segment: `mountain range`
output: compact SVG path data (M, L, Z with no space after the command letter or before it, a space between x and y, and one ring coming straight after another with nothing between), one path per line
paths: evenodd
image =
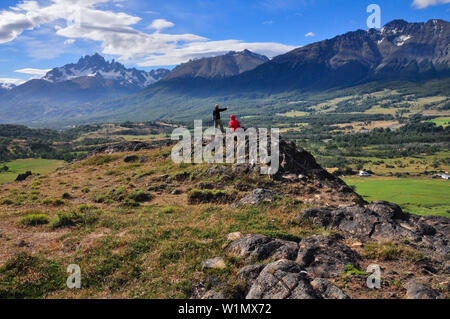
M76 118L76 122L135 120L139 119L188 118L187 110L200 116L206 115L213 100L232 102L239 108L241 99L250 100L257 96L268 97L287 92L303 93L345 88L375 81L381 83L392 81L419 81L450 77L450 23L442 20L431 20L425 23L409 23L403 20L394 20L379 30L358 30L305 46L271 59L246 50L242 52L230 52L221 56L193 60L178 66L172 71L160 70L148 73L134 69L129 70L117 62L107 62L97 54L83 58L77 63L54 69L41 80L33 80L17 87L4 94L0 103L0 117L4 122L35 123L64 120L69 123ZM14 108L18 106L30 110L25 117L14 116Z
M409 23L403 20L395 20L385 25L381 30L371 29L367 31L359 30L305 46L276 57L247 72L229 77L215 78L208 81L201 81L201 86L194 81L186 81L182 82L178 79L167 78L146 90L149 93L162 87L170 87L172 79L177 88L184 87L187 92L200 88L204 91L208 91L214 94L218 90L223 92L232 91L261 91L265 92L299 90L315 91L338 87L350 86L376 80L388 81L393 80L415 80L426 79L450 75L450 23L442 20L431 20L425 23Z
M76 64L68 64L62 67L55 68L50 71L41 79L33 79L18 86L4 86L2 105L13 107L17 105L47 105L53 107L57 107L62 104L69 106L74 104L92 102L100 100L117 98L135 93L165 77L170 71L166 69L153 70L150 72L134 69L128 69L123 65L114 61L109 62L97 53L91 56L88 55L79 59Z
M76 64L69 64L62 67L54 68L41 79L53 83L59 83L83 77L92 77L98 79L116 81L120 86L128 87L144 88L156 82L166 76L170 71L166 69L153 70L150 72L134 69L128 69L123 65L114 61L108 62L97 53L95 55L82 57Z
M269 61L268 57L254 53L248 50L240 52L231 51L225 55L208 58L204 58L190 61L177 66L166 78L167 80L174 79L204 78L209 79L218 79L238 75L247 71L253 70L256 67Z

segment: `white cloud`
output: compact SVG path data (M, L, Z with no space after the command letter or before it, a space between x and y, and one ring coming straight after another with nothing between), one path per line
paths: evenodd
M271 57L281 54L294 49L295 47L288 46L283 44L266 42L260 43L249 43L237 40L225 40L221 41L197 41L181 46L175 47L163 55L151 55L147 56L137 63L140 66L163 66L180 64L189 60L204 57L210 57L224 54L230 51L242 51L246 49Z
M294 49L296 47L275 43L248 43L235 39L219 41L214 41L195 34L168 34L161 31L175 25L171 22L163 19L154 20L150 27L154 31L149 33L140 31L132 27L141 21L141 18L122 12L115 12L98 9L97 4L114 3L121 2L121 0L50 0L50 5L44 6L34 0L21 3L12 8L0 12L0 43L8 42L18 37L23 31L37 28L42 25L58 21L58 26L53 28L56 35L67 38L65 45L76 39L91 40L99 43L103 54L117 56L121 62L131 61L141 66L158 66L173 65L188 61L190 59L221 54L232 50L237 51L248 49L272 57ZM40 50L38 56L42 57L53 51L58 52L49 46L41 46L45 43L34 43L34 48ZM59 22L65 20L65 25Z
M16 70L13 72L27 74L32 75L36 75L43 76L51 70L52 69L39 69L29 68L26 68L22 69Z
M168 21L164 19L157 19L152 22L152 24L147 28L150 29L154 29L160 31L167 28L170 28L174 26L174 23Z
M419 9L423 9L429 7L427 6L438 5L443 4L450 3L450 0L414 0L412 5L417 8Z
M308 33L304 35L307 37L315 37L316 36L315 33L311 32Z
M0 83L3 84L8 84L19 85L25 82L26 81L22 79L10 78L0 78Z
M74 43L75 43L75 39L67 39L69 40L65 40L64 43L66 45L70 45Z

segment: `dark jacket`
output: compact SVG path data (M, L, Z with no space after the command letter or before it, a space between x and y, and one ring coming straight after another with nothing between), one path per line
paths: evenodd
M215 109L213 112L213 119L215 120L219 120L221 119L220 112L226 111L227 110L226 108L222 109L218 108L220 109Z

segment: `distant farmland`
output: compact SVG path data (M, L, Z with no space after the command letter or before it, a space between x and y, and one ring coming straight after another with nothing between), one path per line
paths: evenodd
M433 180L427 179L415 179L377 178L372 177L370 178L346 178L344 179L347 184L356 186L356 192L363 196L368 201L383 200L393 202L399 205L408 212L420 215L437 215L450 217L450 185L449 181L440 179Z
M35 159L19 159L6 163L0 164L0 168L5 165L9 168L8 172L4 172L0 173L0 184L4 184L9 182L13 182L16 178L18 174L26 173L24 172L29 171L35 174L47 174L64 165L64 161L57 160Z

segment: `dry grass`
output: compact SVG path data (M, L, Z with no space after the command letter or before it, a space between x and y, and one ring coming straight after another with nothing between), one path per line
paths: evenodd
M329 234L323 229L296 223L295 216L307 207L316 206L351 204L353 200L324 187L314 194L304 192L309 186L276 182L267 177L240 174L231 179L225 174L207 174L208 165L173 164L168 157L171 151L167 149L138 152L149 157L149 162L128 164L121 161L125 153L107 157L100 155L64 168L58 171L36 179L0 187L0 201L10 200L0 206L0 281L8 283L0 291L1 297L74 298L183 298L191 296L193 286L207 277L213 278L226 297L238 297L240 284L234 275L243 264L241 260L226 255L223 248L227 243L226 237L230 232L259 233L274 237L295 240L315 234ZM233 194L234 198L240 198L256 187L270 187L282 194L275 202L233 210L228 202L201 203L189 204L191 190L201 189L201 183L214 184L213 194ZM82 290L65 289L65 270L69 264L78 264L82 271ZM45 214L51 220L50 224L23 227L18 221L31 214ZM228 268L218 271L202 271L202 262L206 259L219 256L224 258ZM64 206L46 205L46 199L63 200ZM36 289L43 273L47 274L44 289ZM141 200L142 193L149 193L149 197ZM171 194L174 189L181 191L179 195ZM131 199L134 205L123 205ZM26 285L16 283L17 277ZM20 246L17 240L23 240Z

